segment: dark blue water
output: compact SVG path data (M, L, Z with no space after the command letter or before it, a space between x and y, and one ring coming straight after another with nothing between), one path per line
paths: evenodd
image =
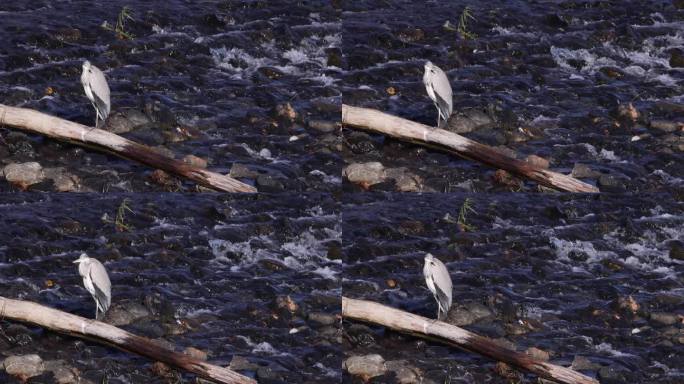
M243 356L257 366L241 373L262 378L257 368L274 372L273 379L288 382L323 382L339 376L339 347L335 342L336 327L311 321L311 314L322 313L333 315L339 311L339 260L332 255L339 254L341 230L337 221L337 204L329 197L317 194L275 197L157 194L139 195L99 195L84 199L78 194L49 195L23 193L12 196L4 195L0 210L0 290L3 296L32 301L89 318L94 316L94 302L84 287L72 261L83 251L104 263L112 282L112 306L108 315L143 311L146 315L122 327L137 334L170 342L180 349L190 346L206 351L212 364L228 365L235 356ZM150 361L94 344L33 330L17 331L12 344L3 339L3 355L38 353L44 360L61 359L81 371L83 377L99 383L105 373L110 383L164 382L150 371ZM116 213L124 199L131 210L123 218L124 230L115 223ZM5 332L12 332L10 323L3 321L1 325ZM291 310L278 303L289 301L297 308Z
M111 89L112 114L136 111L152 121L124 135L139 142L173 151L177 158L190 154L207 159L211 170L227 174L234 164L243 164L256 174L242 181L259 186L258 175L262 176L261 185L265 191L300 190L332 190L339 182L338 157L329 150L335 134L310 128L312 123L323 121L333 125L338 121L341 96L335 80L340 71L335 57L341 43L341 35L337 12L326 2L309 2L293 8L290 2L176 1L112 1L100 4L89 1L8 1L0 5L0 38L4 43L0 52L0 100L9 105L30 108L89 125L94 123L94 111L85 96L79 79L83 60L89 60L104 71ZM80 191L163 191L163 187L149 181L149 169L134 163L29 136L18 138L3 128L2 135L11 145L2 154L5 163L39 161L43 167L62 167L81 179ZM129 8L133 19L126 22L124 30L133 39L120 39L115 32L103 28L102 24L116 25L117 17L124 6ZM278 117L276 106L290 104L297 116L293 119ZM193 191L195 186L187 182L181 190ZM41 190L51 190L49 186L35 186Z

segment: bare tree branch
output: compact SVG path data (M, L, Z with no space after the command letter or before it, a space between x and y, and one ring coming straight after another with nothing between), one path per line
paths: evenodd
M342 122L346 125L355 128L384 134L397 139L437 148L465 158L477 161L493 167L499 168L549 187L566 192L599 192L598 188L569 176L548 170L508 156L491 147L466 138L455 133L421 124L372 109L349 106L342 104Z

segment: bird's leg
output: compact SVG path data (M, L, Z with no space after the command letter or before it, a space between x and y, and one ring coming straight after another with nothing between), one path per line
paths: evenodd
M99 116L96 110L96 117L95 126L94 128L90 128L86 133L82 134L81 138L83 142L84 140L85 142L85 136L91 132L94 129L98 128L98 118Z

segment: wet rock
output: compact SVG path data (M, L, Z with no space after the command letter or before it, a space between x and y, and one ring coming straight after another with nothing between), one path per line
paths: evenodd
M129 132L133 130L135 126L133 122L129 119L121 112L114 112L107 118L104 129L108 131L113 133L120 134Z
M384 360L379 354L369 354L371 355L355 356L350 357L344 361L343 368L351 375L359 377L365 382L371 379L371 378L383 375L388 371Z
M207 160L193 155L187 155L181 160L186 164L200 168L206 169L207 165Z
M291 313L296 313L299 308L298 304L288 295L286 296L278 296L276 299L276 307L279 309L284 309Z
M394 373L396 378L396 382L403 384L415 384L422 383L421 377L417 368L411 365L405 360L392 360L385 363L387 370Z
M631 295L626 297L622 296L615 299L612 304L613 309L622 313L627 313L632 315L636 314L639 309L639 305Z
M151 117L151 120L157 123L157 128L155 129L160 129L164 131L168 131L174 129L178 126L178 122L175 113L167 106L158 101L150 102L145 104L145 114L149 117Z
M460 305L451 308L450 312L448 314L447 322L454 325L460 326L464 326L472 324L489 317L493 315L492 311L485 305L478 303L467 303L469 304Z
M618 79L623 78L624 74L620 69L613 67L602 67L599 71L608 77L614 79Z
M574 370L597 370L602 366L599 364L593 363L587 358L583 356L577 355L576 354L570 367Z
M17 378L23 382L27 381L29 378L40 375L45 371L45 366L40 356L33 354L28 355L22 355L10 356L5 359L3 363L3 367L8 374Z
M531 329L527 326L525 324L521 324L518 322L513 322L511 323L506 323L504 326L505 331L507 335L513 336L522 335L528 333Z
M267 148L264 148L259 151L259 157L266 159L272 159L272 155L271 151Z
M678 122L663 120L652 120L650 123L650 127L661 131L669 133L681 130L684 126L684 124Z
M106 322L115 326L122 326L131 324L136 321L151 315L149 311L144 305L136 303L127 303L123 304L115 304L106 312Z
M512 351L517 351L517 345L513 342L505 338L502 337L498 338L492 339L493 342L500 347L508 349Z
M202 361L207 361L208 356L208 352L192 347L188 347L183 351L183 355L184 354L195 359Z
M378 151L371 138L367 133L363 132L358 132L354 131L346 135L346 143L349 148L353 153L358 154L366 154Z
M530 140L530 136L521 132L517 130L513 131L510 131L505 133L505 142L509 144L512 143L522 143L527 141Z
M79 382L78 371L73 367L68 366L64 360L50 360L44 362L45 370L46 371L52 372L55 381L59 384L70 384Z
M483 129L488 129L494 127L495 121L486 113L478 109L469 109L453 115L449 120L447 130L458 133L467 133Z
M549 26L555 28L561 29L569 27L569 23L565 16L555 13L553 14L549 14L544 17L544 23Z
M261 381L272 381L281 380L282 372L275 370L271 367L259 367L256 371L257 378Z
M36 162L29 162L25 163L13 163L4 167L2 173L7 181L16 186L22 189L25 189L34 184L42 182L45 178L44 172L40 164Z
M75 42L81 39L82 34L80 30L75 28L60 28L55 35L58 40L66 42Z
M169 377L172 375L173 371L171 367L164 363L159 361L155 361L150 367L151 372L156 375L160 377Z
M167 157L173 159L175 158L175 153L170 149L164 146L160 145L152 147L155 152L159 153L159 154Z
M284 76L285 76L285 73L277 68L269 66L262 66L264 67L260 67L257 71L269 79L274 80L279 79Z
M520 382L521 377L520 373L515 370L509 365L503 362L497 362L494 368L494 370L498 375L511 381L512 382Z
M342 174L350 182L359 185L364 188L368 188L372 185L380 183L385 180L385 173L384 166L378 162L370 162L366 163L353 163L344 168Z
M308 127L321 132L327 133L334 132L338 127L338 123L333 121L317 120L309 120L307 123Z
M164 334L168 336L179 335L187 333L189 329L186 323L183 323L174 322L170 323L165 323L163 324Z
M255 179L259 174L258 172L250 170L247 165L239 163L234 163L231 167L229 175L234 178L244 178Z
M334 315L325 313L317 312L313 312L308 314L308 319L313 322L323 325L332 325L336 323L336 318Z
M37 156L36 151L33 146L28 136L20 132L11 131L6 137L5 141L9 150L13 155L25 158L33 158Z
M624 368L614 363L613 365L601 367L598 372L598 376L602 384L615 384L628 382L627 375L628 371Z
M575 163L572 171L571 176L577 178L589 178L593 179L601 176L601 172L596 171L592 170L590 166L586 164L580 163Z
M680 68L684 67L684 52L680 49L672 49L670 53L671 54L669 62L670 66L674 68Z
M522 181L503 169L499 169L494 173L493 178L494 182L500 185L508 188L514 190L520 190L523 184Z
M684 260L684 245L680 242L671 242L669 246L670 246L669 256L671 259L678 260Z
M274 112L274 116L277 118L291 123L295 121L297 117L297 113L290 103L285 103L283 104L279 104L275 107Z
M31 336L31 332L26 326L19 324L12 324L5 328L5 335L10 336L12 339L14 344L21 346L27 345L33 342L33 337Z
M67 172L64 167L58 167L54 168L44 168L44 174L47 179L51 179L57 192L75 192L80 191L81 186L80 178L77 176Z
M622 104L618 105L616 112L618 118L621 122L632 123L636 122L640 115L637 109L633 105L631 102L626 104Z
M256 181L257 188L263 192L279 192L284 190L285 188L281 180L270 175L260 174L262 175L257 176Z
M418 192L422 191L423 187L423 179L419 176L412 173L408 171L408 169L404 167L398 168L390 168L386 169L385 173L385 177L389 179L395 180L396 190L402 192Z
M332 67L336 67L341 68L343 65L342 57L343 59L342 49L335 47L330 48L326 48L325 50L327 57L327 66Z
M150 179L157 184L163 186L166 191L178 191L181 186L181 182L176 178L172 176L166 172L162 170L157 169L150 174Z
M233 370L245 370L256 371L260 365L252 363L246 358L242 356L234 355L231 360L230 365L229 363L229 368Z
M524 351L527 355L534 359L542 361L549 361L550 356L549 352L539 349L535 347L531 347Z
M544 169L549 169L549 164L550 166L549 160L543 158L536 155L530 155L525 158L526 162L536 167L538 167Z
M398 37L402 42L407 43L411 43L416 42L421 40L426 36L423 30L419 28L407 28L398 33Z
M503 145L500 145L493 148L496 149L494 150L514 159L516 159L518 155L516 151L508 147Z
M398 223L397 229L400 233L406 236L412 236L419 235L425 232L425 226L422 221L416 220L405 220Z
M661 325L672 325L677 323L680 321L680 317L676 313L656 312L652 312L650 315L650 320Z
M657 294L655 299L658 304L669 306L678 306L684 304L684 298L680 295L676 294L664 293Z
M600 189L605 192L620 192L624 191L625 187L625 183L619 178L613 175L606 174L602 174L598 179L597 183Z

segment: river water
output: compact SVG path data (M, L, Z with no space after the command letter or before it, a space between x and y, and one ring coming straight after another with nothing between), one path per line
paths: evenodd
M207 352L209 362L233 368L264 383L362 383L364 379L340 367L346 359L379 354L385 370L370 383L481 383L538 382L534 376L503 370L485 357L340 318L340 296L372 300L427 317L435 317L436 305L421 276L424 252L431 252L448 266L454 285L454 306L448 320L521 352L533 346L549 353L551 363L570 366L605 383L682 383L684 360L684 138L684 12L678 0L627 2L596 0L488 1L272 1L250 0L152 1L20 0L0 2L0 103L33 109L92 126L95 114L78 81L86 58L105 72L113 95L109 128L179 159L191 154L207 161L207 168L258 187L260 194L245 196L207 193L188 181L161 178L154 170L131 161L0 126L0 171L8 164L39 163L47 176L28 187L0 179L0 296L31 301L90 318L95 306L72 262L83 251L103 262L113 282L113 298L107 321L181 350L191 346ZM547 159L552 170L573 175L602 189L599 195L554 193L518 179L503 184L493 169L445 153L340 126L340 103L373 108L433 126L437 113L421 82L426 58L446 71L454 91L454 112L449 129L522 158L532 154ZM0 358L37 353L49 368L29 382L56 383L66 368L85 383L191 383L193 375L160 372L148 359L0 319ZM359 186L342 179L342 169L352 163L379 162L397 178ZM121 32L112 31L124 6L131 12ZM473 17L459 33L459 18L467 5ZM20 382L2 370L0 382Z
M190 346L207 352L212 363L228 366L238 355L253 364L245 374L275 382L312 382L339 379L339 349L334 315L340 311L339 254L341 235L336 202L327 196L315 194L277 197L158 194L105 194L84 199L77 194L52 195L24 193L5 197L0 207L0 290L4 296L32 301L89 318L94 316L94 302L85 289L72 261L83 251L104 263L112 282L112 307L107 314L113 319L130 319L124 330L172 343L179 351ZM100 383L105 375L109 383L139 383L168 382L152 373L148 360L90 343L3 322L2 350L5 355L39 354L43 360L67 360L66 366L78 369L82 378ZM130 209L123 217L123 227L116 225L116 213L124 201ZM316 314L330 316L332 323L318 321ZM2 381L14 383L3 372ZM43 382L54 382L47 372Z
M684 48L684 13L669 1L612 2L608 1L354 1L343 11L343 47L347 64L341 87L345 104L373 108L433 126L438 115L421 82L426 58L442 68L452 82L454 111L449 129L523 157L534 154L548 160L552 170L577 176L603 190L600 196L547 193L530 182L499 183L494 179L494 169L444 153L363 132L343 129L345 163L381 162L385 169L399 169L413 181L412 190L445 193L400 194L400 177L371 185L345 183L342 213L344 258L344 296L372 300L432 318L438 308L422 277L423 255L429 251L448 266L454 285L454 307L449 320L521 351L533 346L549 352L551 362L574 367L604 383L676 383L684 381L682 327L684 280L681 249L684 238L683 176L684 69L671 59ZM537 382L533 376L497 374L494 362L477 355L355 322L344 322L344 357L381 355L387 369L377 382L472 383ZM470 8L466 40L456 29L465 6ZM466 200L472 209L459 224L459 214ZM360 382L358 377L345 373L345 382Z
M246 166L253 175L242 173L244 181L271 192L299 190L331 190L339 184L339 161L329 148L335 140L334 133L308 128L318 122L327 122L333 126L339 119L340 93L335 83L341 34L337 12L325 2L315 2L293 8L288 1L259 2L207 1L111 1L94 6L93 1L8 1L0 5L0 38L6 42L0 54L0 96L5 104L35 109L92 126L96 116L80 85L81 63L86 58L104 71L111 89L112 114L124 113L123 123L133 120L142 124L124 136L149 145L173 151L177 158L192 154L208 161L210 170L226 173L236 164ZM164 191L165 187L150 182L150 170L131 162L30 136L3 131L4 141L8 143L2 157L5 162L39 161L43 167L62 167L81 181L77 191ZM102 24L116 25L117 17L124 6L129 8L133 19L126 22L124 29L133 39L118 39L115 32L103 29ZM288 104L297 117L279 117L276 106ZM173 190L193 191L194 185L174 185ZM32 189L51 191L55 188L43 182Z
M569 174L577 164L587 165L594 174L584 180L610 191L652 191L681 186L684 177L682 132L684 69L670 65L671 53L684 47L684 22L681 10L675 10L670 1L644 1L632 4L602 1L447 1L410 2L357 1L343 15L343 49L347 56L347 72L343 75L342 90L345 104L374 108L426 124L435 125L437 113L422 84L423 62L429 59L444 70L452 82L455 130L484 143L516 151L519 157L535 155L548 159L553 170ZM380 161L385 167L405 167L422 180L422 191L462 191L535 190L533 183L512 187L491 182L493 169L445 154L363 133L345 132L345 152L348 162ZM455 27L465 6L469 6L474 19L469 21L467 31L478 38L463 40L455 30L444 26L447 21ZM618 107L631 104L640 116L636 119L618 117ZM658 123L663 121L680 123L664 127Z

